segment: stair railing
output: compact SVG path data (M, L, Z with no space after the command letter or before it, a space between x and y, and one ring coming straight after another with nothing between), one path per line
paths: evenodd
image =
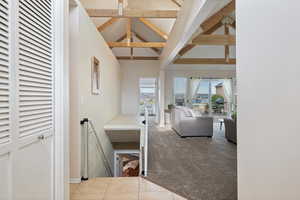
M147 108L145 106L144 118L145 116L143 132L144 135L142 143L141 151L142 160L141 158L142 163L141 165L142 169L142 173L140 173L144 176L147 176L148 174L148 147L149 133L148 129L149 125L149 112Z
M88 163L89 157L88 153L89 145L89 135L93 134L92 135L96 138L96 145L105 168L106 172L109 177L112 177L113 175L110 165L110 164L106 156L102 145L100 139L92 122L92 121L87 118L84 118L80 123L83 127L84 134L83 143L83 152L84 156L83 175L82 180L88 180L88 172L89 168Z

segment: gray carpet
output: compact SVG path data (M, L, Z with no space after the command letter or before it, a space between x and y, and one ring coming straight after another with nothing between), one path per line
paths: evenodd
M151 125L149 140L149 173L147 179L183 196L191 200L237 200L237 166L236 145L227 142L224 136L224 131L220 131L216 124L213 138L180 138L172 129L161 129Z

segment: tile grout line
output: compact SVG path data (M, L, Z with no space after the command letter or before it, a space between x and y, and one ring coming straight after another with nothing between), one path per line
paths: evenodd
M141 200L141 177L139 177L138 180L139 180L138 189L138 200Z
M106 195L109 187L111 183L111 179L107 184L104 194L102 200L105 200Z

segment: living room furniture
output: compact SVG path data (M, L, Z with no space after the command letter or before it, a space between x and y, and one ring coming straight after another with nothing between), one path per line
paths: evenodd
M190 109L186 107L177 107L171 110L171 123L172 129L176 131L179 136L184 137L212 137L213 135L213 118L211 117L194 116L191 109Z
M224 119L225 129L225 136L228 141L233 143L236 144L237 142L237 131L236 120L231 119L227 118Z

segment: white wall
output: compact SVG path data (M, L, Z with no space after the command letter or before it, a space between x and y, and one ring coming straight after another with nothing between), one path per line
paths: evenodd
M237 1L237 67L238 89L238 184L240 200L300 200L300 171L300 119L299 115L300 107L300 65L299 52L300 42L299 38L300 32L299 22L300 16L300 2L292 0L283 1L275 0L254 0L250 1Z
M112 147L110 142L103 129L104 124L120 113L121 109L120 105L121 97L120 85L121 75L119 63L91 20L87 15L81 4L80 6L72 10L73 19L71 37L71 46L70 50L71 56L71 81L70 85L71 97L71 118L70 127L71 131L70 136L70 143L71 159L70 163L71 171L71 178L80 178L80 148L81 142L79 121L84 118L88 118L92 120L98 132L108 158L112 161ZM101 73L100 80L100 95L91 95L91 59L94 55L100 62L100 69ZM93 152L90 152L90 176L105 176L105 171L97 150ZM96 149L93 145L91 149Z
M122 113L125 114L136 114L138 113L139 103L139 79L141 78L154 77L158 78L159 72L159 61L120 61L122 72L122 90Z

